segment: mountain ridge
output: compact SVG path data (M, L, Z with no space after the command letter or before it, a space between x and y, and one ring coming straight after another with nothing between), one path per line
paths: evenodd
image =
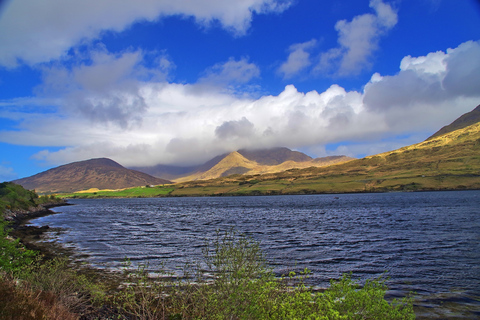
M451 123L443 127L425 140L430 140L434 138L448 133L453 131L467 127L476 123L480 121L480 105L479 105L471 111L462 115Z

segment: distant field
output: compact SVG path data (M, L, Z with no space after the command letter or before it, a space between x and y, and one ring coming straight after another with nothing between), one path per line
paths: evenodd
M120 190L101 190L89 192L82 191L82 192L67 194L61 194L62 197L69 198L94 198L117 197L122 198L127 197L151 197L166 196L175 189L170 186L159 186L147 187L143 186L141 187L137 187Z

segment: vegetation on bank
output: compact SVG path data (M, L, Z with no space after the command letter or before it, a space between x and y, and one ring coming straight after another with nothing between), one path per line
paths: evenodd
M308 269L299 275L291 273L283 278L276 278L269 267L258 242L234 232L218 233L216 240L205 244L203 261L185 267L185 276L177 280L166 271L158 270L159 277L151 278L144 265L135 270L126 267L123 274L90 272L78 267L72 267L65 258L46 260L37 252L25 249L18 240L10 239L2 208L0 223L0 319L229 319L415 319L410 298L388 302L384 298L387 288L384 280L380 278L367 281L362 287L347 274L337 281L332 281L330 287L323 292L315 291L301 281L308 276ZM6 198L18 200L8 202L11 210L26 206L18 199L26 199L32 194L13 186L9 190L18 191L17 196L8 193ZM0 200L5 202L5 195Z
M36 192L24 189L23 187L17 184L10 182L4 182L0 184L0 211L2 214L7 210L27 210L43 205L52 204L61 202L57 197L53 196L39 196Z
M86 276L82 271L71 268L63 258L45 262L33 261L27 256L23 267L15 270L3 269L0 274L0 318L7 319L196 319L415 319L411 299L407 298L400 301L387 302L384 297L387 288L382 278L367 281L362 287L347 274L337 281L332 281L330 287L323 292L317 292L303 284L302 279L308 275L308 270L298 276L292 273L285 278L276 278L267 266L257 243L245 237L227 233L216 240L211 248L206 247L204 264L207 268L192 268L188 277L181 280L174 280L168 277L150 278L144 268L134 270L126 269L122 276L111 276L108 281L99 281L98 277ZM117 286L111 290L112 278ZM162 276L170 274L160 271Z

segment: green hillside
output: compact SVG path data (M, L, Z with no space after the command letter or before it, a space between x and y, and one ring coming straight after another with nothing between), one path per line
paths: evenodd
M21 186L17 184L10 182L4 182L0 184L0 214L4 214L6 209L12 211L19 210L29 210L38 206L41 205L57 203L59 202L57 198L53 197L43 196L39 197L34 191L27 190Z

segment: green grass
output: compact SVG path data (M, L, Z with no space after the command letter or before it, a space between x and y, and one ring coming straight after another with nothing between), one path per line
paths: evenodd
M104 191L100 190L95 192L81 192L69 194L64 194L58 195L59 197L70 198L105 198L109 197L116 198L141 197L157 197L166 196L176 189L168 185L169 186L137 187L120 190L112 191Z

